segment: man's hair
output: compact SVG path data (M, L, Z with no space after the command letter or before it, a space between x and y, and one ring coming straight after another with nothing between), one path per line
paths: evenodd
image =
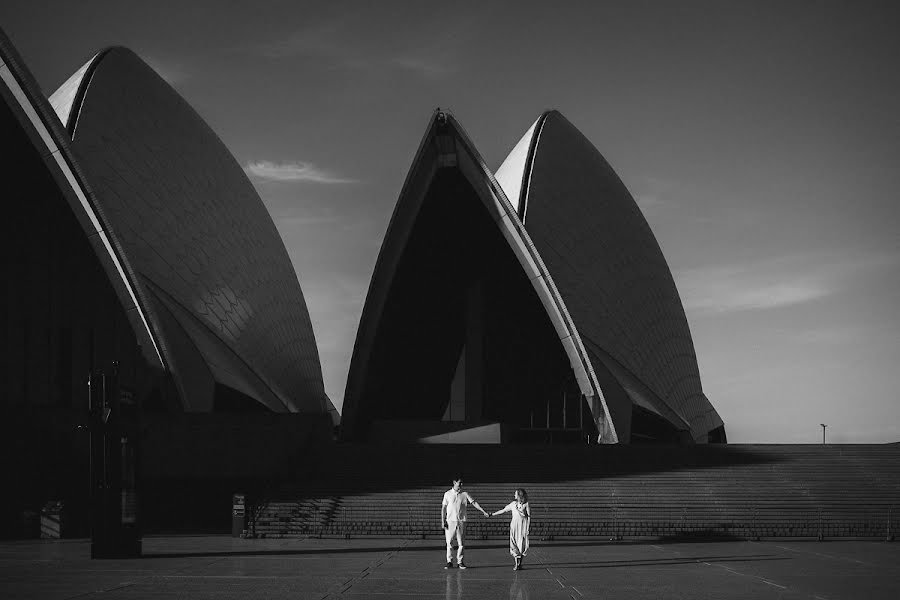
M462 483L463 481L463 477L460 475L455 475L451 481L455 483L458 482Z

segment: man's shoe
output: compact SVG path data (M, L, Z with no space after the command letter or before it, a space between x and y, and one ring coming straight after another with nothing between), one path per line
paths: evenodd
M458 568L462 570L466 569L467 568L465 564L463 562L459 562L458 564Z
M452 567L452 562L448 561L445 566L444 569L451 569Z

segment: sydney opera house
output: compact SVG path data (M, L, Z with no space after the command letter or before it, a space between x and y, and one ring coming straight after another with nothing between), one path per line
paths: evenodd
M143 476L167 479L173 488L197 477L269 476L312 444L330 443L338 414L325 392L315 338L300 284L274 223L240 165L200 116L134 52L116 47L96 54L48 99L6 37L0 31L0 138L3 148L5 274L2 347L3 407L11 433L3 439L5 456L25 456L12 475L22 481L22 504L76 490L89 459L84 453L88 411L122 420L122 457L127 438L142 440ZM494 174L451 113L434 112L403 186L378 257L358 329L343 404L340 433L345 440L504 443L725 443L723 422L704 395L687 320L671 274L654 235L628 191L594 146L557 111L541 115Z
M325 393L316 342L300 284L275 225L245 173L213 131L177 93L131 51L115 47L96 54L48 99L6 38L0 33L0 136L4 152L4 269L2 358L3 408L9 432L3 439L4 456L18 456L7 475L21 483L16 501L67 496L87 479L87 431L100 431L90 420L96 414L122 435L108 433L110 447L96 451L111 457L131 455L140 443L144 476L183 477L246 474L264 476L266 463L276 463L308 438L330 439L336 411Z
M360 439L414 439L425 442L598 441L602 443L656 442L699 443L726 441L723 422L704 395L687 320L671 274L654 235L626 188L594 146L557 111L545 112L532 126L493 175L458 122L449 114L438 110L433 115L395 207L375 268L360 323L349 373L342 418L345 435Z
M11 391L21 402L69 405L74 381L105 361L118 360L123 385L149 405L171 403L188 412L257 407L276 412L325 412L329 409L310 320L297 277L272 220L245 174L218 138L184 100L132 52L115 47L95 55L46 102L12 61L4 69L5 95L4 142L17 149L5 166L20 181L30 183L6 203L11 229L4 242L16 271L7 295L10 328L6 364L18 386ZM40 336L29 335L36 326L44 330Z

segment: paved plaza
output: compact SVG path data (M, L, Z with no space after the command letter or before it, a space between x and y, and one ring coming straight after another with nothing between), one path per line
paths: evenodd
M198 537L149 537L144 540L144 558L129 560L89 560L89 543L84 540L3 542L0 546L0 598L82 599L193 598L283 598L298 599L363 598L497 598L523 600L602 598L630 599L643 598L727 599L796 598L829 600L863 598L871 600L900 598L900 544L870 541L789 541L680 543L576 541L535 542L522 571L515 573L505 545L495 540L473 542L466 547L467 570L443 570L444 550L441 540L357 539L350 540L320 539L246 540L221 536Z

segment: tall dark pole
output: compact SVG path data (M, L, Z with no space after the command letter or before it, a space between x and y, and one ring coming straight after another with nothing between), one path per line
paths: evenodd
M824 446L826 443L825 430L827 426L826 424L820 424L823 430L823 440L822 442Z
M88 454L88 531L93 537L94 519L94 503L95 499L94 482L94 454L93 445L94 425L92 421L93 415L93 373L89 370L87 380L87 423L86 427L88 444L87 450Z

